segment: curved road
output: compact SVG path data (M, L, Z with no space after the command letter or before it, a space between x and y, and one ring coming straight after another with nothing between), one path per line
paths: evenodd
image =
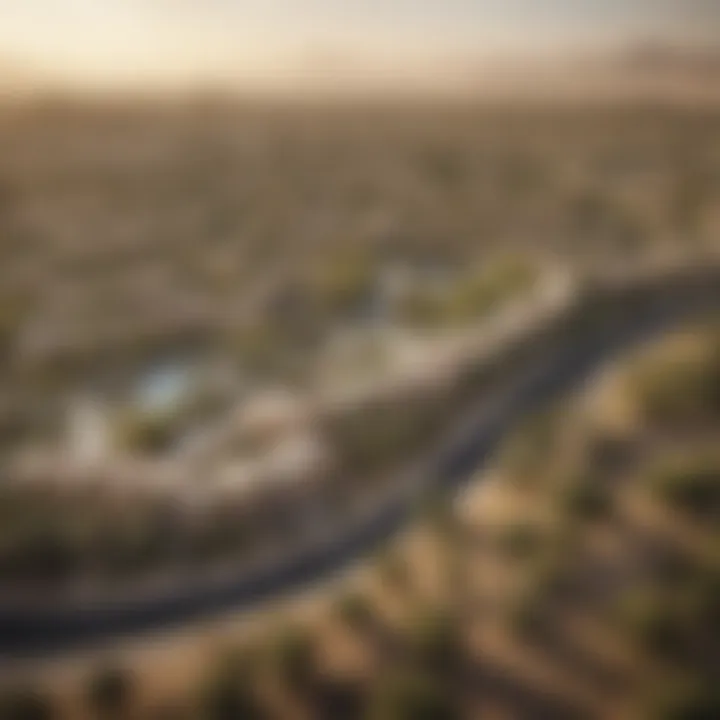
M619 351L687 319L720 309L720 268L708 267L678 270L675 274L601 286L591 295L581 293L562 315L549 320L550 327L538 328L525 339L520 363L508 364L509 370L501 385L487 391L449 433L438 456L423 471L423 476L399 487L367 516L344 528L342 536L324 540L278 562L235 578L226 578L164 593L89 607L0 608L0 654L7 657L39 655L58 652L111 637L172 626L225 611L245 608L316 581L343 567L388 538L412 514L419 491L432 486L454 487L472 475L487 459L509 429L542 404L575 387L599 365L616 355ZM495 365L502 367L503 358L496 358Z

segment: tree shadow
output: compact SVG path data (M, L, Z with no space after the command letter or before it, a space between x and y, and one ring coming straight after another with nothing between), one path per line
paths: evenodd
M314 690L312 699L313 717L317 720L360 720L366 716L368 701L368 692L364 682L354 679L331 677L324 677L317 685Z
M583 680L587 681L604 694L613 695L624 692L628 689L629 679L623 671L580 644L577 640L561 630L556 624L552 632L548 632L533 640L533 646L551 658L567 675L570 680Z
M557 694L531 684L525 679L520 679L504 668L494 665L478 662L467 668L464 680L466 686L478 700L481 706L486 703L502 706L510 716L518 720L589 720L593 717L589 709Z

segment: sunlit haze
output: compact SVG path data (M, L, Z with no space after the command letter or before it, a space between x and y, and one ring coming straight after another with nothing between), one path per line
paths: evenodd
M688 48L716 46L720 31L720 4L712 0L482 0L450 0L440 3L421 0L274 0L0 0L0 82L17 86L57 85L91 89L195 86L210 83L222 87L286 87L309 84L432 86L497 60L527 56L616 51L634 43L649 41Z

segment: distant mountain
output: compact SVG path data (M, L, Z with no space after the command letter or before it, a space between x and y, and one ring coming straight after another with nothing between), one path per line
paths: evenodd
M48 80L43 73L37 71L26 64L9 55L0 53L0 96L32 93L42 89L48 85Z
M699 78L720 79L720 45L708 47L684 46L675 46L654 42L646 42L631 47L624 52L621 57L621 64L628 69L639 71L645 73L651 73L693 76Z
M687 46L658 42L638 42L614 50L590 49L566 53L547 53L541 56L511 57L499 61L487 60L470 62L458 71L477 96L491 98L560 100L641 101L707 103L720 104L720 46Z

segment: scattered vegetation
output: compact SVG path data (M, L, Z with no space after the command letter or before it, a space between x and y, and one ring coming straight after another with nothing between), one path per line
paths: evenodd
M252 684L252 676L247 667L238 664L235 657L223 656L215 665L207 675L199 692L199 715L207 720L236 720L243 717L249 720L260 720L266 716L262 706L257 697Z
M100 718L114 719L126 717L133 701L134 679L129 672L116 667L98 669L90 679L87 691L87 704L93 714Z
M526 560L542 550L543 534L535 524L524 522L518 522L502 528L497 539L499 551L510 559L521 560Z
M644 716L649 720L710 720L717 717L720 713L720 695L716 685L709 683L686 683L679 686L661 690L658 697L649 702L647 710Z
M317 676L315 639L311 629L298 626L289 626L279 630L275 638L271 650L272 654L271 662L280 679L291 689L295 691L302 691L308 689Z
M412 655L425 669L438 674L457 671L459 663L462 657L462 645L461 628L457 620L447 608L439 607L429 607L421 610L412 622L408 636L408 640Z
M697 424L720 417L720 343L713 337L699 345L695 343L683 348L670 346L661 355L656 354L639 363L639 367L631 374L631 386L642 412L648 422L681 426L688 423Z
M337 613L340 619L351 628L356 629L362 629L368 626L372 622L375 612L371 600L366 596L358 592L353 592L345 595L339 598L337 606Z
M608 516L612 510L612 497L607 488L603 486L603 478L590 475L572 479L561 488L561 502L565 509L571 516L589 520L599 519Z
M403 671L392 673L380 682L371 699L370 720L451 720L462 717L449 691L442 689L433 678L420 674L412 674Z
M0 697L0 719L5 720L52 720L56 715L52 704L48 697L39 689L25 687L6 690Z
M693 456L688 458L671 461L653 470L649 479L650 485L658 497L672 506L697 517L716 518L720 515L720 460L714 456L708 458Z
M662 657L676 657L683 649L683 642L686 636L681 623L681 619L673 605L657 593L646 589L634 589L621 602L620 613L624 625L632 637L649 653Z

